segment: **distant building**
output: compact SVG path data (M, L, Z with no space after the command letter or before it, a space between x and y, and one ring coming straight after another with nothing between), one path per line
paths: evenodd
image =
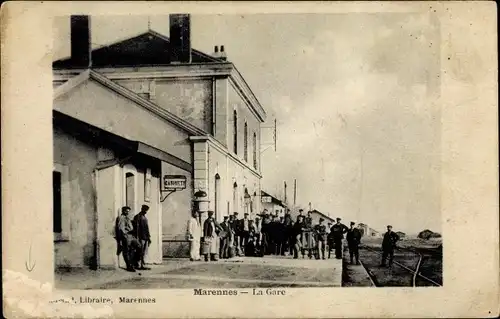
M359 222L358 227L362 229L363 233L363 237L379 237L380 235L380 233L367 225L368 224L360 223Z
M316 224L318 224L320 218L324 218L325 222L325 224L329 223L329 222L333 224L333 223L337 222L334 219L319 211L315 209L313 209L311 215L311 216L313 220L313 225ZM307 212L305 212L304 213L307 217Z
M260 125L266 118L265 111L233 63L228 61L222 45L212 56L190 48L190 15L178 14L170 16L170 38L151 30L134 37L96 49L91 49L90 20L89 16L71 16L71 57L53 62L54 101L53 105L54 167L53 171L55 266L86 267L117 267L116 244L113 236L114 222L122 206L131 206L133 215L138 212L142 204L150 205L148 216L152 238L147 261L160 264L165 256L187 256L188 246L185 236L187 223L193 205L194 193L201 190L208 194L209 209L214 210L217 220L235 211L255 214L261 211L260 195ZM160 191L173 185L181 187L173 193Z

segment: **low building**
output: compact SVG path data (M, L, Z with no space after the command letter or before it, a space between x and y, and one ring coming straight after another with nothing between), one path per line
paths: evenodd
M207 193L208 208L215 211L217 221L235 211L255 214L260 211L260 124L266 119L266 113L244 79L233 64L220 52L210 55L190 48L190 15L179 14L170 16L170 38L151 30L137 36L106 46L91 50L90 18L86 16L71 16L71 57L53 62L54 86L53 124L54 146L54 233L56 266L69 267L117 267L116 244L113 236L114 222L122 206L129 205L136 214L143 203L151 206L148 215L152 239L147 262L161 263L163 257L176 256L187 256L186 226L193 206L194 194L200 190Z
M283 218L287 210L288 206L281 200L267 192L263 191L261 191L261 206L262 210L266 209L270 214L276 214L276 212L278 212L278 216Z

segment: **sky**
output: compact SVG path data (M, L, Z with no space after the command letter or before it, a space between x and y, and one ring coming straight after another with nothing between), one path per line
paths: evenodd
M440 41L439 25L426 13L339 13L325 14L191 15L191 46L206 53L212 53L214 45L224 45L229 60L235 64L267 112L269 118L263 127L270 127L277 118L277 149L267 148L262 154L262 189L283 197L283 181L288 183L287 199L293 199L293 182L297 180L297 205L307 209L309 201L315 209L334 217L341 217L346 223L350 220L366 223L381 232L388 223L410 235L427 228L441 232L440 191L440 111L439 107ZM97 47L147 31L149 21L151 29L169 36L168 15L162 16L92 16L92 43ZM69 17L56 19L55 25L54 60L69 56ZM262 143L272 142L272 129L262 128Z

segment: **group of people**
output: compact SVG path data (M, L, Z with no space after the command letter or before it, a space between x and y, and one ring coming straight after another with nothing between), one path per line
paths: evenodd
M354 256L359 264L359 254L358 249L362 233L355 227L352 221L350 229L341 223L341 219L337 217L337 224L325 223L324 218L320 218L319 223L314 225L311 211L305 217L302 208L294 223L289 211L282 217L278 217L278 212L274 215L265 210L254 219L249 219L249 214L245 213L243 218L239 219L237 211L229 216L224 216L224 220L220 224L215 220L213 211L209 211L207 218L201 226L198 212L194 210L188 223L187 232L187 238L190 242L190 259L194 261L201 260L203 256L205 261L229 258L236 256L293 255L296 260L300 253L304 259L307 251L308 258L326 259L326 250L330 259L331 255L331 249L335 248L335 258L342 259L344 233L346 235L352 263Z
M140 212L131 219L129 215L131 208L127 206L122 207L121 211L121 215L116 218L115 225L115 238L117 242L117 254L119 264L119 255L122 254L126 264L127 271L134 272L137 270L149 270L145 263L145 257L148 248L151 243L148 221L146 215L149 209L148 205L142 205Z
M283 218L270 214L266 210L254 219L249 219L249 214L245 213L243 219L238 219L237 211L229 216L224 216L224 220L220 224L215 220L213 211L209 211L202 228L199 221L199 213L194 209L188 223L187 238L190 242L190 259L197 262L203 256L205 261L230 258L237 256L292 255L294 259L299 258L300 253L304 259L307 253L308 258L325 259L331 257L331 250L335 248L335 258L342 259L344 245L343 240L345 234L351 263L359 264L359 246L362 235L359 229L355 227L355 223L351 222L349 228L342 223L340 218L336 218L336 224L329 223L325 224L325 218L320 218L318 224L314 225L311 211L304 217L302 208L294 223L288 211ZM132 208L126 206L122 207L121 215L116 218L115 227L115 236L117 243L117 257L122 253L128 271L149 270L145 263L145 256L151 241L148 222L146 215L149 209L148 205L142 205L141 211L131 219L129 215ZM389 267L393 264L395 243L400 239L389 224L383 238L382 247L383 254L381 266L385 266L386 260L389 257Z

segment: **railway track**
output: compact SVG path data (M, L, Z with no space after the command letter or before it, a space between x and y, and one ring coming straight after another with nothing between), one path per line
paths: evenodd
M408 248L398 248L399 251L405 251L413 253L417 255L418 259L417 264L414 269L411 268L398 261L394 260L393 264L403 269L413 276L412 277L411 283L413 287L421 286L423 285L419 285L418 280L423 281L433 286L439 287L443 286L434 280L420 273L424 258L424 257L421 253L416 250ZM362 263L362 265L366 270L374 286L381 287L380 281L370 268L365 264L367 263ZM365 245L364 245L359 248L365 249L369 251L374 252L381 256L382 252L381 251Z

